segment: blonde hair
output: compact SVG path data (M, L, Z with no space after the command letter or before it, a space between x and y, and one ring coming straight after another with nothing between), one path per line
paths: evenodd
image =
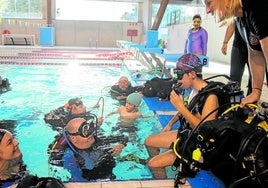
M242 8L242 0L217 0L216 9L216 20L219 20L217 21L222 22L222 25L227 25L233 22L234 18L237 14Z
M242 4L242 0L233 0L231 1L230 2L229 8L226 15L227 18L229 18L234 16L239 12L240 8L241 10L243 6Z

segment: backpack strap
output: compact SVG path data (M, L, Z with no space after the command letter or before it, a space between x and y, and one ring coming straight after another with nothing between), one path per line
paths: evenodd
M216 82L210 81L212 82L208 82L208 85L200 90L196 96L190 101L187 108L192 112L193 110L197 110L202 111L204 105L206 100L209 95L213 94L217 95L217 91L221 86L224 83ZM198 107L200 109L195 109Z
M220 87L218 83L216 82L208 82L208 85L200 90L193 98L187 106L187 108L191 113L195 114L199 112L201 114L206 100L208 96L212 94L216 94L216 89L218 89ZM179 117L180 121L180 126L179 130L183 130L187 128L189 128L189 124L186 121L184 117L181 116Z

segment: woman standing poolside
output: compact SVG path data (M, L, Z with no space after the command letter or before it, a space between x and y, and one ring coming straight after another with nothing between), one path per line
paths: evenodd
M184 53L192 53L198 55L206 55L207 53L207 46L208 36L207 31L203 28L201 26L201 21L202 23L201 16L198 14L197 14L193 16L193 26L188 32L187 39L185 45Z

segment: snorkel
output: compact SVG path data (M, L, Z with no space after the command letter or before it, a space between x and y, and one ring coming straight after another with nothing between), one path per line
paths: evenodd
M79 154L79 153L70 141L67 135L66 128L67 127L64 127L63 132L63 136L67 144L74 153Z

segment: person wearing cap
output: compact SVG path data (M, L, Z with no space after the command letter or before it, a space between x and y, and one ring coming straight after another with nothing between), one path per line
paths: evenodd
M188 32L187 38L185 44L184 53L192 53L198 55L204 55L204 57L207 53L207 47L208 35L206 30L202 27L201 26L201 21L202 23L201 17L199 14L195 14L192 19L193 23L193 26Z
M138 109L142 101L142 95L138 93L131 93L126 99L126 103L124 106L120 106L115 112L112 112L105 117L107 117L111 115L116 114L118 113L120 116L120 120L124 122L128 122L125 124L130 124L130 122L132 122L137 118L141 116L141 114Z
M126 105L119 108L118 111L120 115L121 118L126 118L133 119L137 118L142 115L141 114L138 109L142 101L142 98L140 94L138 93L133 93L129 95L128 96L126 99Z
M124 106L120 106L117 110L108 114L105 119L106 119L110 116L115 114L119 114L118 122L117 122L115 128L114 126L113 131L128 132L131 141L134 141L136 138L136 132L135 121L137 118L144 117L139 111L139 109L138 109L142 101L142 95L138 93L131 93L126 99L126 103Z
M64 126L65 127L68 122L72 119L78 117L82 117L87 119L89 117L90 119L90 111L87 111L86 107L83 103L82 99L78 97L74 98L72 98L68 100L68 101L64 106L60 106L60 107L54 110L51 110L49 113L45 114L44 118L45 122L51 125L53 129L57 130L61 130ZM101 117L99 117L99 125L101 125L103 118Z
M135 86L135 87L131 85L131 83L126 76L121 76L118 81L119 82L111 87L110 91L112 98L119 100L122 104L125 104L127 96L132 93L134 92L138 92L143 88L140 86Z
M147 137L145 143L150 154L151 158L148 163L148 167L149 166L155 178L166 178L165 167L173 164L176 159L176 156L174 152L171 148L172 144L177 138L180 131L183 131L183 129L194 129L200 122L205 116L206 118L205 122L216 118L218 112L211 113L207 118L206 116L211 112L219 107L219 102L217 96L213 92L208 95L205 100L202 100L196 104L197 110L196 108L194 112L189 110L185 104L182 95L178 94L173 90L170 96L170 100L174 107L178 110L177 114L173 117L161 133ZM207 87L208 83L202 79L202 68L203 64L197 56L193 54L183 54L178 60L176 70L174 70L177 81L181 86L184 89L192 88L189 98L188 104L190 104L192 99L194 101L194 96ZM171 130L173 124L179 120L180 118L184 118L187 126L181 125L179 130ZM159 154L159 148L164 148L169 149L165 152ZM201 102L203 104L198 104Z
M118 156L126 145L128 141L126 137L122 135L115 137L106 137L98 135L98 120L95 114L91 114L91 118L87 120L83 118L75 118L69 121L64 128L62 133L57 136L55 141L51 144L50 144L48 152L50 156L49 159L49 163L52 165L62 166L66 169L71 173L70 181L77 181L82 182L90 180L105 179L114 179L116 178L112 171L115 166L115 161L114 156ZM53 172L55 170L50 170ZM54 173L57 175L57 172Z
M15 182L15 180L20 179L21 175L25 173L26 169L25 165L23 163L22 158L22 154L20 150L18 141L14 138L12 133L5 129L0 129L0 187L4 186L10 184L9 185Z

